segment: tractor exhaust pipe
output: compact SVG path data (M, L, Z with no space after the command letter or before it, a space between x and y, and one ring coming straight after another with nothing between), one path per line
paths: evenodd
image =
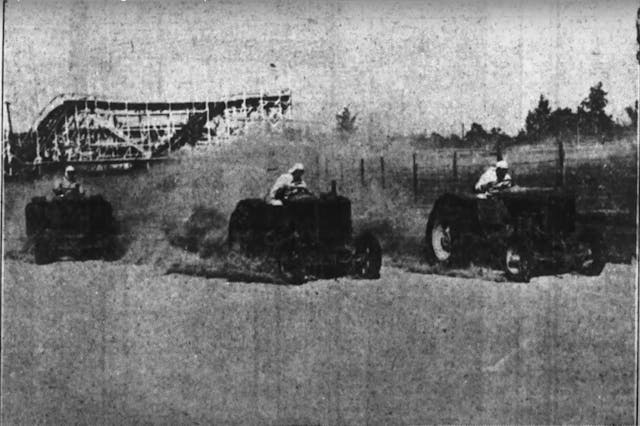
M332 180L331 183L331 194L335 196L337 195L337 187L336 180Z

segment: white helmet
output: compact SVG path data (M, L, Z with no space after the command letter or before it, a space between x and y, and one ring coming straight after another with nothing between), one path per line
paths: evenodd
M65 175L66 173L75 172L75 168L71 165L68 165L65 169Z
M304 167L302 163L296 163L289 169L288 173L292 174L293 173L296 171L303 171L304 173Z
M501 160L496 162L496 168L499 169L503 169L507 170L508 169L508 165L506 161L505 160Z

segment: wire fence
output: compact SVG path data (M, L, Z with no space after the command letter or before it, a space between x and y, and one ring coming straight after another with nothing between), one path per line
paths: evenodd
M265 196L274 180L295 162L301 161L306 165L305 179L312 189L319 192L328 191L335 179L339 192L351 198L354 206L369 203L388 203L395 208L407 206L428 208L442 193L450 191L472 191L475 183L484 170L496 162L496 152L489 149L459 149L449 148L414 150L408 146L378 152L346 150L350 146L334 143L333 147L324 138L304 143L297 140L283 142L279 136L274 136L272 141L263 137L247 138L235 144L204 152L196 150L184 157L178 156L156 168L156 164L146 163L153 170L148 177L148 185L155 185L159 181L176 181L178 188L198 186L197 197L203 203L218 203L229 198L229 205L241 198ZM563 187L576 193L578 209L583 211L607 209L627 212L633 216L636 207L637 151L635 143L620 142L609 144L548 144L544 146L516 146L506 149L502 156L509 162L511 178L520 186ZM229 180L228 184L220 185L225 179Z
M473 186L481 174L496 162L496 154L486 150L455 150L449 149L406 153L402 155L384 155L355 158L327 155L318 157L316 171L312 179L317 181L320 187L328 187L331 180L337 180L339 190L348 193L367 190L375 187L392 197L400 193L407 195L417 205L429 206L445 191L473 191ZM537 148L515 153L506 152L504 157L509 158L510 173L515 183L521 186L556 187L575 192L579 209L584 210L602 209L624 211L632 214L635 210L636 154L630 155L613 151L605 155L601 152L591 152L579 147L565 147L560 143L556 148Z

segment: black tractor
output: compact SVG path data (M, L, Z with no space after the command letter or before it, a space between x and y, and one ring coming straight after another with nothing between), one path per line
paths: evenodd
M331 191L317 196L310 194L305 188L297 188L295 193L286 195L280 205L273 205L262 199L244 199L238 203L230 218L228 233L228 241L230 252L253 258L264 258L275 262L279 273L285 282L299 284L314 278L333 278L347 275L371 279L378 278L381 265L381 247L375 236L368 232L364 232L354 239L352 235L351 204L348 198L336 194L334 182Z
M587 275L599 275L605 265L602 236L597 230L580 227L576 220L575 196L572 192L551 188L530 188L514 187L485 194L459 193L447 193L438 198L430 214L426 229L426 255L428 261L449 266L463 267L472 262L502 269L510 280L526 282L534 275L574 271Z
M36 264L47 264L64 257L80 260L94 259L115 260L119 254L119 248L117 236L117 224L113 214L111 205L99 195L94 196L66 198L58 197L48 201L45 197L34 197L25 209L27 236L33 245Z

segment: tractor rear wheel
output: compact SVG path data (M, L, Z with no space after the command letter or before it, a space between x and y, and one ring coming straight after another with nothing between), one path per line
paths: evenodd
M302 284L306 281L306 272L301 254L298 246L294 243L281 250L281 251L277 259L278 271L284 283L297 285Z
M42 234L36 237L34 247L34 251L35 263L41 265L50 263L56 260L56 245L54 236L48 231L44 231Z
M43 203L39 201L33 201L25 207L26 232L27 236L31 237L36 235L43 230L46 225L46 219L44 214L44 210Z
M100 258L106 261L114 261L118 259L118 239L114 236L110 235L105 237L100 252Z
M241 252L246 249L247 240L247 232L250 227L250 214L249 207L241 202L231 214L228 227L228 248L232 251Z

